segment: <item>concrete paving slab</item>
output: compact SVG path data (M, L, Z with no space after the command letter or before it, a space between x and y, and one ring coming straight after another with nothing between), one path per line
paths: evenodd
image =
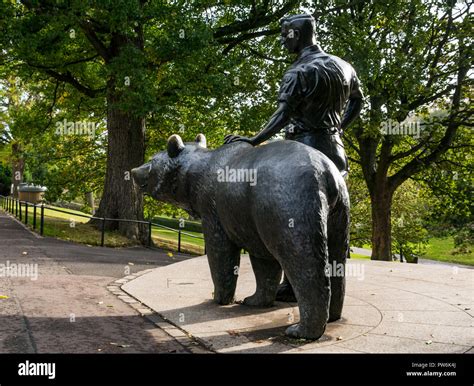
M463 326L455 326L437 325L418 323L408 323L404 321L398 322L384 320L381 324L372 330L370 332L374 334L407 337L422 340L426 342L450 343L460 345L474 346L474 332L472 328L467 328Z
M339 345L343 347L356 350L360 352L369 353L465 353L472 347L465 345L447 344L427 341L418 339L404 338L405 337L372 334L367 334Z
M297 304L276 302L272 308L252 308L237 303L255 290L255 281L248 257L242 257L236 294L236 304L221 307L212 301L213 288L207 258L203 256L166 266L154 269L123 285L123 290L165 318L215 351L225 353L261 353L362 352L463 353L472 349L474 328L472 314L463 309L473 300L474 270L459 267L430 265L421 265L355 260L350 261L345 305L342 320L329 324L323 337L315 342L291 340L284 335L285 328L299 320ZM459 296L460 303L456 303Z

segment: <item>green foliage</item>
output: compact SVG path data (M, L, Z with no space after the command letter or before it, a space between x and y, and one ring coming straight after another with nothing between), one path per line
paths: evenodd
M432 209L428 199L424 196L424 192L421 186L415 182L408 180L395 193L393 198L391 222L391 230L392 250L393 254L400 254L400 250L407 261L415 261L417 256L424 255L426 248L426 244L428 240L428 232L425 227L424 218L429 212ZM351 245L359 247L364 247L371 244L372 226L370 198L368 191L366 187L361 180L360 173L360 168L354 166L351 171L348 184L351 198Z
M454 234L454 244L457 249L455 253L462 254L472 253L472 248L474 244L474 223L471 223L464 227Z
M393 252L400 254L409 262L416 262L418 257L425 253L428 233L423 224L423 216L425 216L429 209L428 202L423 197L421 188L414 182L408 180L396 191L393 199L392 212L392 238Z
M98 198L103 190L108 146L106 124L111 103L146 120L146 157L164 149L168 136L179 132L185 141L192 141L200 131L207 136L209 148L220 146L226 133L249 135L260 130L273 112L280 78L292 59L282 50L276 37L279 17L270 18L266 23L258 24L263 17L278 11L281 3L228 0L223 2L195 1L140 1L136 0L46 1L4 2L0 3L0 46L0 97L9 101L8 109L0 108L0 132L8 132L9 144L21 144L20 156L26 160L26 170L32 181L48 186L47 200L71 200L93 190ZM431 231L446 226L452 233L472 225L471 175L459 165L468 159L472 166L472 137L462 125L455 137L454 150L437 157L436 168L410 169L442 142L452 109L453 81L459 68L465 65L461 53L472 49L472 33L469 12L456 16L468 2L454 8L445 0L354 1L321 0L316 3L304 1L287 2L285 14L310 9L316 16L318 39L325 50L351 62L359 74L366 97L366 105L360 121L347 131L345 140L352 166L349 183L352 203L352 237L355 245L369 244L371 239L370 191L374 192L375 174L384 172L395 188L392 227L393 252L419 253L416 246L423 242L425 234L419 219L424 216ZM425 122L424 137L381 136L380 123L389 119L399 122L410 115ZM71 122L90 121L100 125L94 137L56 134L57 124L65 119ZM186 212L145 197L145 219L162 215L188 219ZM456 119L465 124L471 116L466 112L472 91L471 79L460 91L462 96ZM117 100L107 102L107 86L117 91ZM407 179L415 176L423 186L424 194ZM244 20L250 20L250 25L225 34ZM121 47L104 54L95 40L105 47ZM426 200L430 201L431 214L427 214ZM435 111L442 111L444 116L436 116Z
M0 195L4 195L5 196L10 194L10 188L12 181L11 182L12 175L11 170L8 166L4 166L0 164Z

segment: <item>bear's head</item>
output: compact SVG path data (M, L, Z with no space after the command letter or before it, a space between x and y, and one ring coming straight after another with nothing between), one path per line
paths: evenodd
M132 169L131 173L134 181L144 193L151 196L157 200L177 204L184 204L180 199L180 188L183 188L183 183L180 179L185 171L194 163L199 160L200 156L199 151L206 151L206 137L202 134L198 134L194 142L184 143L179 135L174 134L168 139L167 146L167 150L155 154L150 161L137 168Z

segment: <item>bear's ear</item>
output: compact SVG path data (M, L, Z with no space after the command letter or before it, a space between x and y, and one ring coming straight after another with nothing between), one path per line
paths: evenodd
M176 134L173 135L168 138L167 151L170 158L174 158L178 156L183 149L184 151L185 145L180 136Z
M199 146L203 148L207 148L207 141L205 135L201 133L196 136L195 141Z

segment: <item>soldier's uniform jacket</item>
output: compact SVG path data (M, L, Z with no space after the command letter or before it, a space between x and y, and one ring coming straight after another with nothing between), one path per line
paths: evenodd
M352 93L360 93L359 81L352 66L340 58L326 53L317 45L313 45L304 49L300 54L298 58L284 75L281 85L278 98L278 102L286 102L290 110L290 124L285 131L296 134L305 132L335 134L340 132L343 109Z

